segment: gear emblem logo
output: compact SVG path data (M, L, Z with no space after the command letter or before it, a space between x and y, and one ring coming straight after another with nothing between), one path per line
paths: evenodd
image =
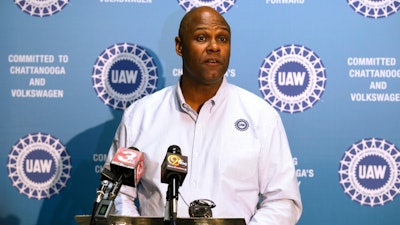
M365 17L377 19L387 17L395 13L400 10L400 0L347 0L348 3L351 8L356 12L361 15Z
M326 78L326 74L324 66L317 54L310 49L304 46L292 44L283 46L272 51L264 60L259 70L259 74L258 78L260 90L264 99L279 111L291 113L302 112L310 108L319 101L325 89Z
M354 201L367 206L381 206L394 199L400 192L400 153L396 146L386 140L377 138L367 138L354 143L344 154L340 162L339 173L340 183L343 188L345 193Z
M202 6L208 6L215 9L217 11L221 14L225 13L235 4L236 0L178 0L179 5L186 11L190 11L191 9L196 8Z
M103 51L98 58L94 66L92 76L93 86L99 98L107 105L115 109L123 110L136 100L154 92L157 88L157 79L158 81L157 67L152 56L147 52L145 48L135 44L121 43L112 46Z
M61 11L69 2L69 0L14 0L14 3L24 12L32 16L41 17L46 17L51 16Z
M22 138L13 146L8 158L7 169L8 167L8 175L11 180L14 187L18 189L20 193L25 195L29 198L39 199L48 198L59 193L66 185L70 177L71 170L72 168L69 155L65 147L60 141L60 140L48 134L40 133L33 133Z

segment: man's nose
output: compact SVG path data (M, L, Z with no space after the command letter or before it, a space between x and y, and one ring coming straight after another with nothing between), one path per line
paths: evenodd
M220 50L220 47L218 41L215 39L211 39L208 46L207 45L207 50L209 51L216 52Z

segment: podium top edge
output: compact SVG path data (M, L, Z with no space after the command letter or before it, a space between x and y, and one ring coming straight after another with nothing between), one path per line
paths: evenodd
M244 218L211 218L189 217L184 218L177 218L177 224L180 225L246 225ZM109 224L114 224L137 225L163 225L164 219L163 217L153 217L141 216L137 217L123 216L119 216L111 215L107 220ZM91 215L75 215L75 221L80 225L90 225Z

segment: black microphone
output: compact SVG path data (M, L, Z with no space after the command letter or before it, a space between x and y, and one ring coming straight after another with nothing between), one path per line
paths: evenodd
M101 183L98 189L97 193L97 197L95 202L98 204L103 198L107 190L110 185L110 183L112 183L117 179L115 175L111 171L106 168L103 168L100 179ZM97 205L96 206L97 208Z
M101 179L107 180L112 180L111 184L108 188L107 198L100 201L97 205L93 221L97 225L109 225L108 217L114 205L114 201L120 189L123 184L129 186L136 187L144 173L144 154L134 147L126 148L120 147L115 154L113 158L110 163L111 171L103 168Z
M167 183L168 187L166 199L166 206L165 213L164 222L170 222L170 224L175 224L177 217L177 209L178 197L179 193L178 189L182 184L186 176L188 166L187 157L181 155L181 151L180 147L175 145L171 145L168 149L165 157L163 162L161 166L161 183Z
M103 181L107 180L108 181L115 181L117 178L115 174L110 170L106 168L103 168L101 174L100 180Z
M161 182L169 184L169 182L172 178L173 177L177 178L179 181L179 186L181 186L186 176L187 172L188 165L187 156L182 156L180 147L176 145L171 145L168 149L165 157L161 167Z
M90 225L95 225L95 215L99 205L105 200L103 199L106 193L107 194L109 190L108 190L115 180L116 178L114 174L109 170L107 168L103 168L100 179L101 183L96 193L97 194L96 199L93 206L91 217Z

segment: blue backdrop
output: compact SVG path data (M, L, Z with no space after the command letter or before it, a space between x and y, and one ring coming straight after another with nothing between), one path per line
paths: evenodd
M232 59L227 75L228 80L264 98L280 112L290 141L304 206L304 212L298 224L355 225L399 225L400 157L400 17L398 0L249 0L202 1L196 0L161 1L157 0L93 0L89 1L49 0L2 0L0 4L0 97L3 105L0 110L0 175L2 203L0 207L0 225L26 225L75 224L74 215L90 214L99 182L99 173L124 109L131 103L142 96L176 83L181 72L181 60L175 53L174 41L180 20L187 10L202 4L214 7L227 19L232 28Z

